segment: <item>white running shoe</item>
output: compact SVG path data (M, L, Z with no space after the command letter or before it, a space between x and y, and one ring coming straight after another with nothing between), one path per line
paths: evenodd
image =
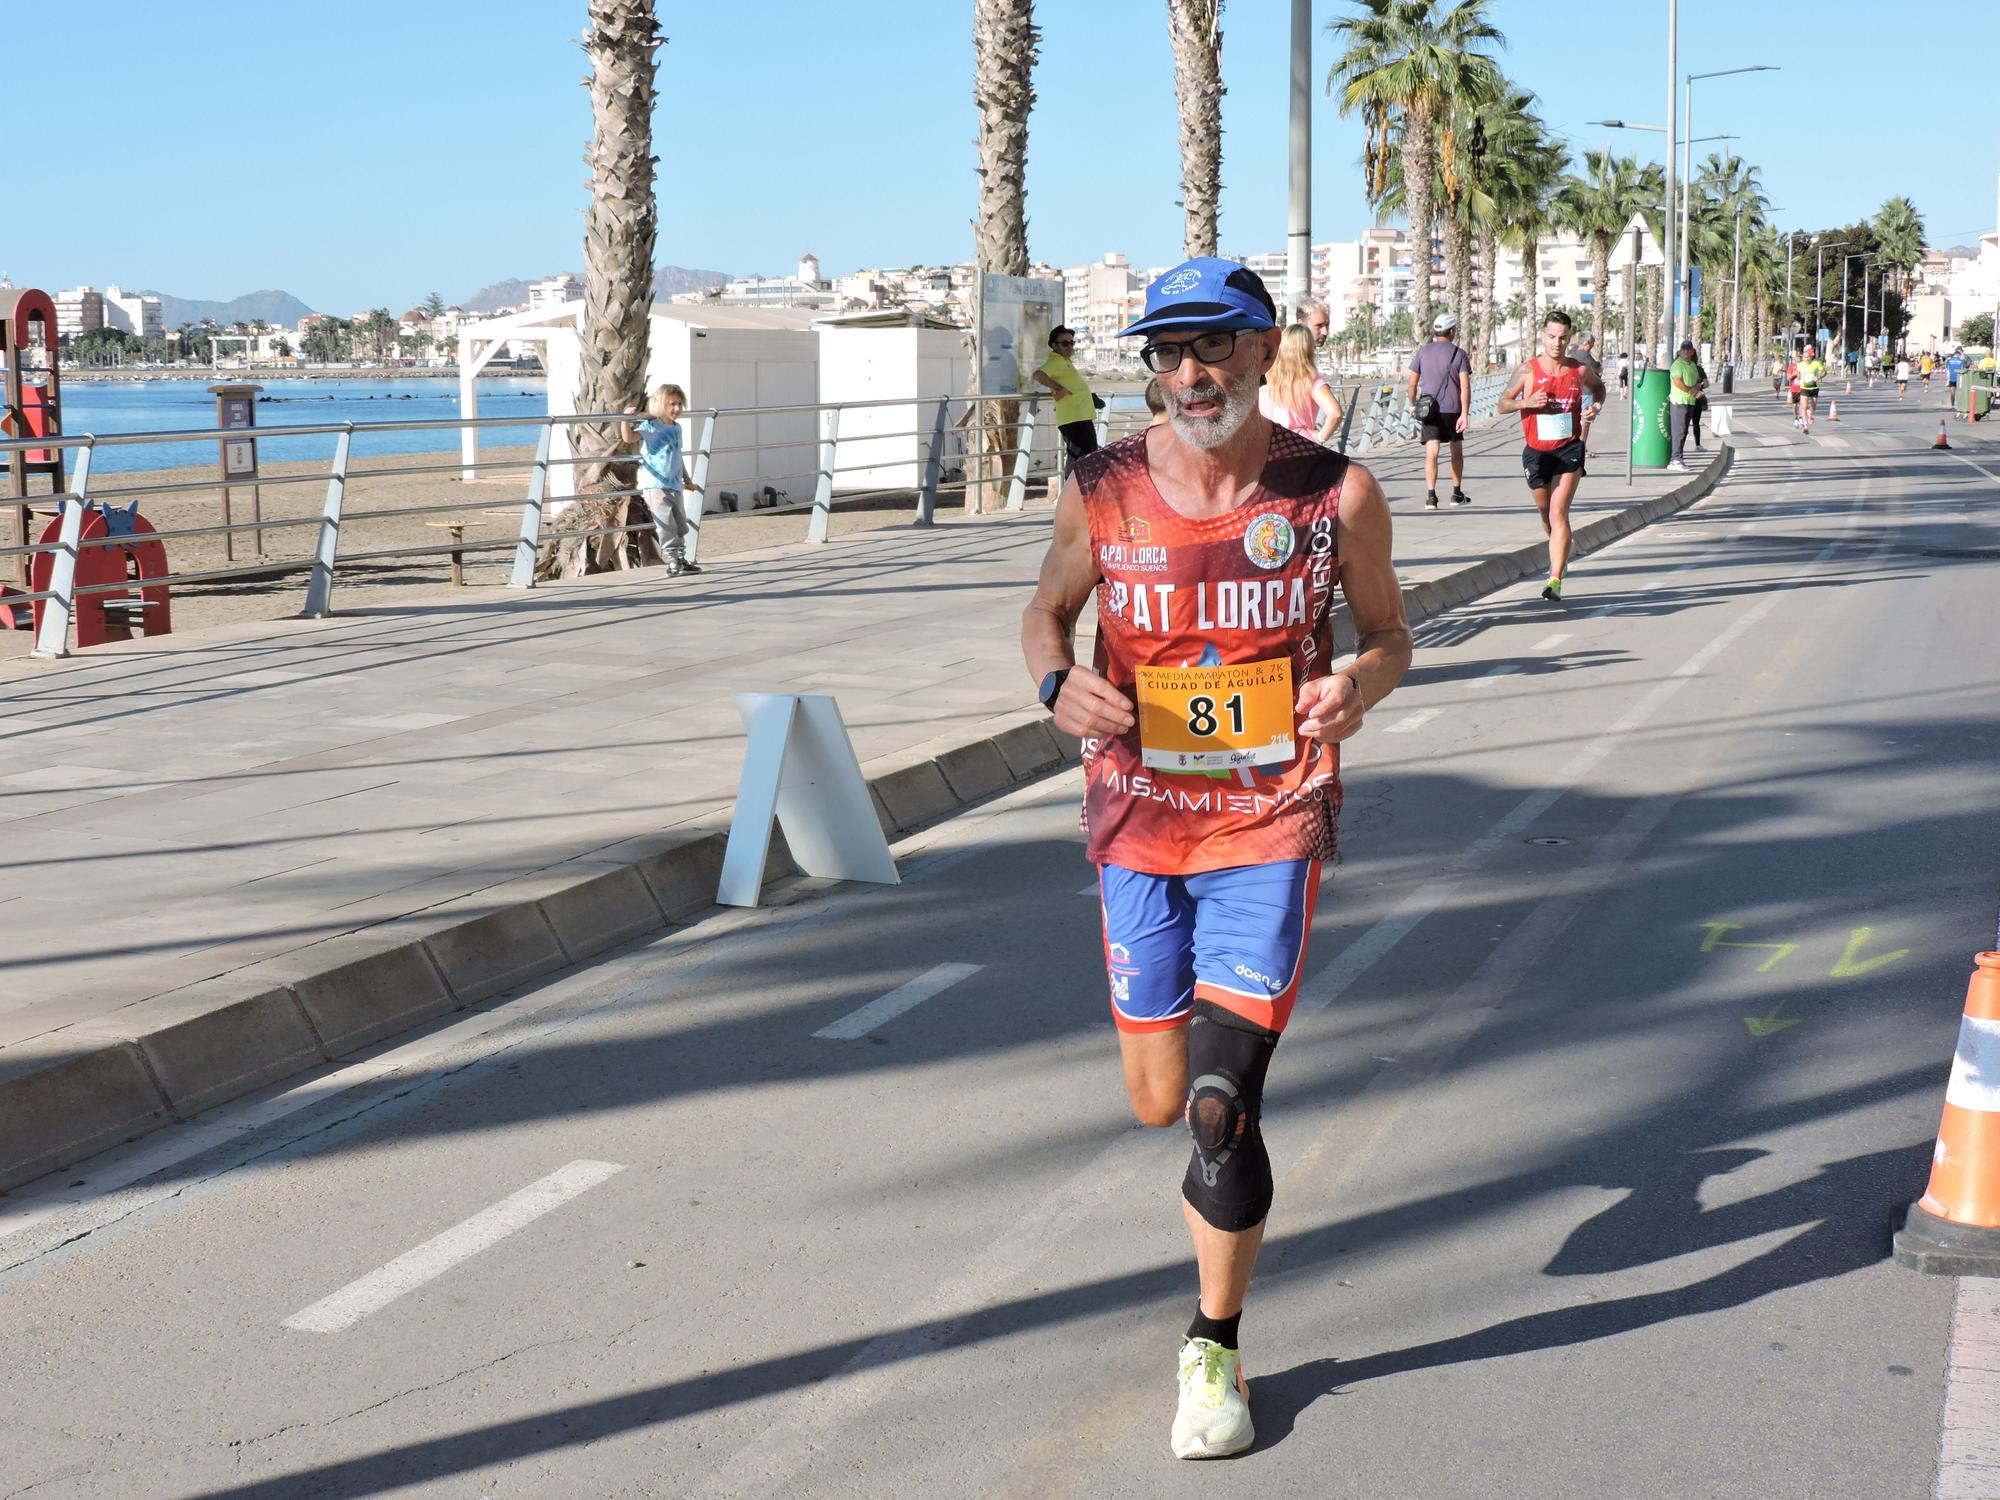
M1189 1338L1182 1346L1178 1365L1179 1401L1172 1432L1172 1449L1177 1458L1188 1459L1230 1457L1249 1449L1255 1437L1247 1400L1247 1384L1241 1371L1238 1351L1224 1348L1209 1339Z

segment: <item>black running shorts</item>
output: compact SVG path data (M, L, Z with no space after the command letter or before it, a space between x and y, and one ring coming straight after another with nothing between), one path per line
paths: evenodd
M1552 488L1559 476L1581 471L1585 458L1585 445L1581 439L1574 439L1555 450L1543 450L1524 445L1523 461L1526 484L1532 490Z

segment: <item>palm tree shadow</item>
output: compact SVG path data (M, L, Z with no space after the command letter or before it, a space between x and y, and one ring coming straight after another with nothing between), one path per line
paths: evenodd
M1933 1150L1926 1141L1826 1164L1813 1177L1712 1210L1699 1210L1693 1192L1707 1176L1729 1171L1764 1152L1746 1149L1695 1152L1577 1227L1545 1269L1545 1275L1601 1274L1626 1269L1802 1224L1804 1231L1724 1271L1687 1285L1527 1314L1463 1334L1352 1359L1328 1355L1254 1378L1258 1447L1266 1448L1289 1437L1300 1415L1319 1399L1380 1378L1594 1342L1682 1318L1738 1307L1766 1295L1858 1270L1887 1256L1891 1214L1907 1200Z

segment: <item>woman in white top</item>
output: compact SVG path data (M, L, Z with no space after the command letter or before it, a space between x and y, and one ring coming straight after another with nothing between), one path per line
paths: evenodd
M1270 421L1326 445L1341 419L1342 409L1329 384L1319 375L1315 363L1315 344L1310 330L1300 323L1287 326L1276 358L1259 393L1259 409Z

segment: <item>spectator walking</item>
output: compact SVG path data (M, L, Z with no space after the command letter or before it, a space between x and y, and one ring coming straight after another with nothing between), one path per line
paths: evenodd
M1432 340L1414 352L1409 367L1408 399L1419 424L1419 434L1425 445L1426 509L1438 510L1437 480L1440 444L1449 443L1453 505L1471 504L1462 487L1464 473L1463 438L1468 423L1471 370L1469 358L1453 337L1459 322L1455 314L1445 310L1434 318Z
M1268 420L1328 447L1341 417L1341 407L1329 384L1320 376L1315 365L1312 333L1305 324L1292 324L1283 332L1277 355L1258 394L1259 409Z

